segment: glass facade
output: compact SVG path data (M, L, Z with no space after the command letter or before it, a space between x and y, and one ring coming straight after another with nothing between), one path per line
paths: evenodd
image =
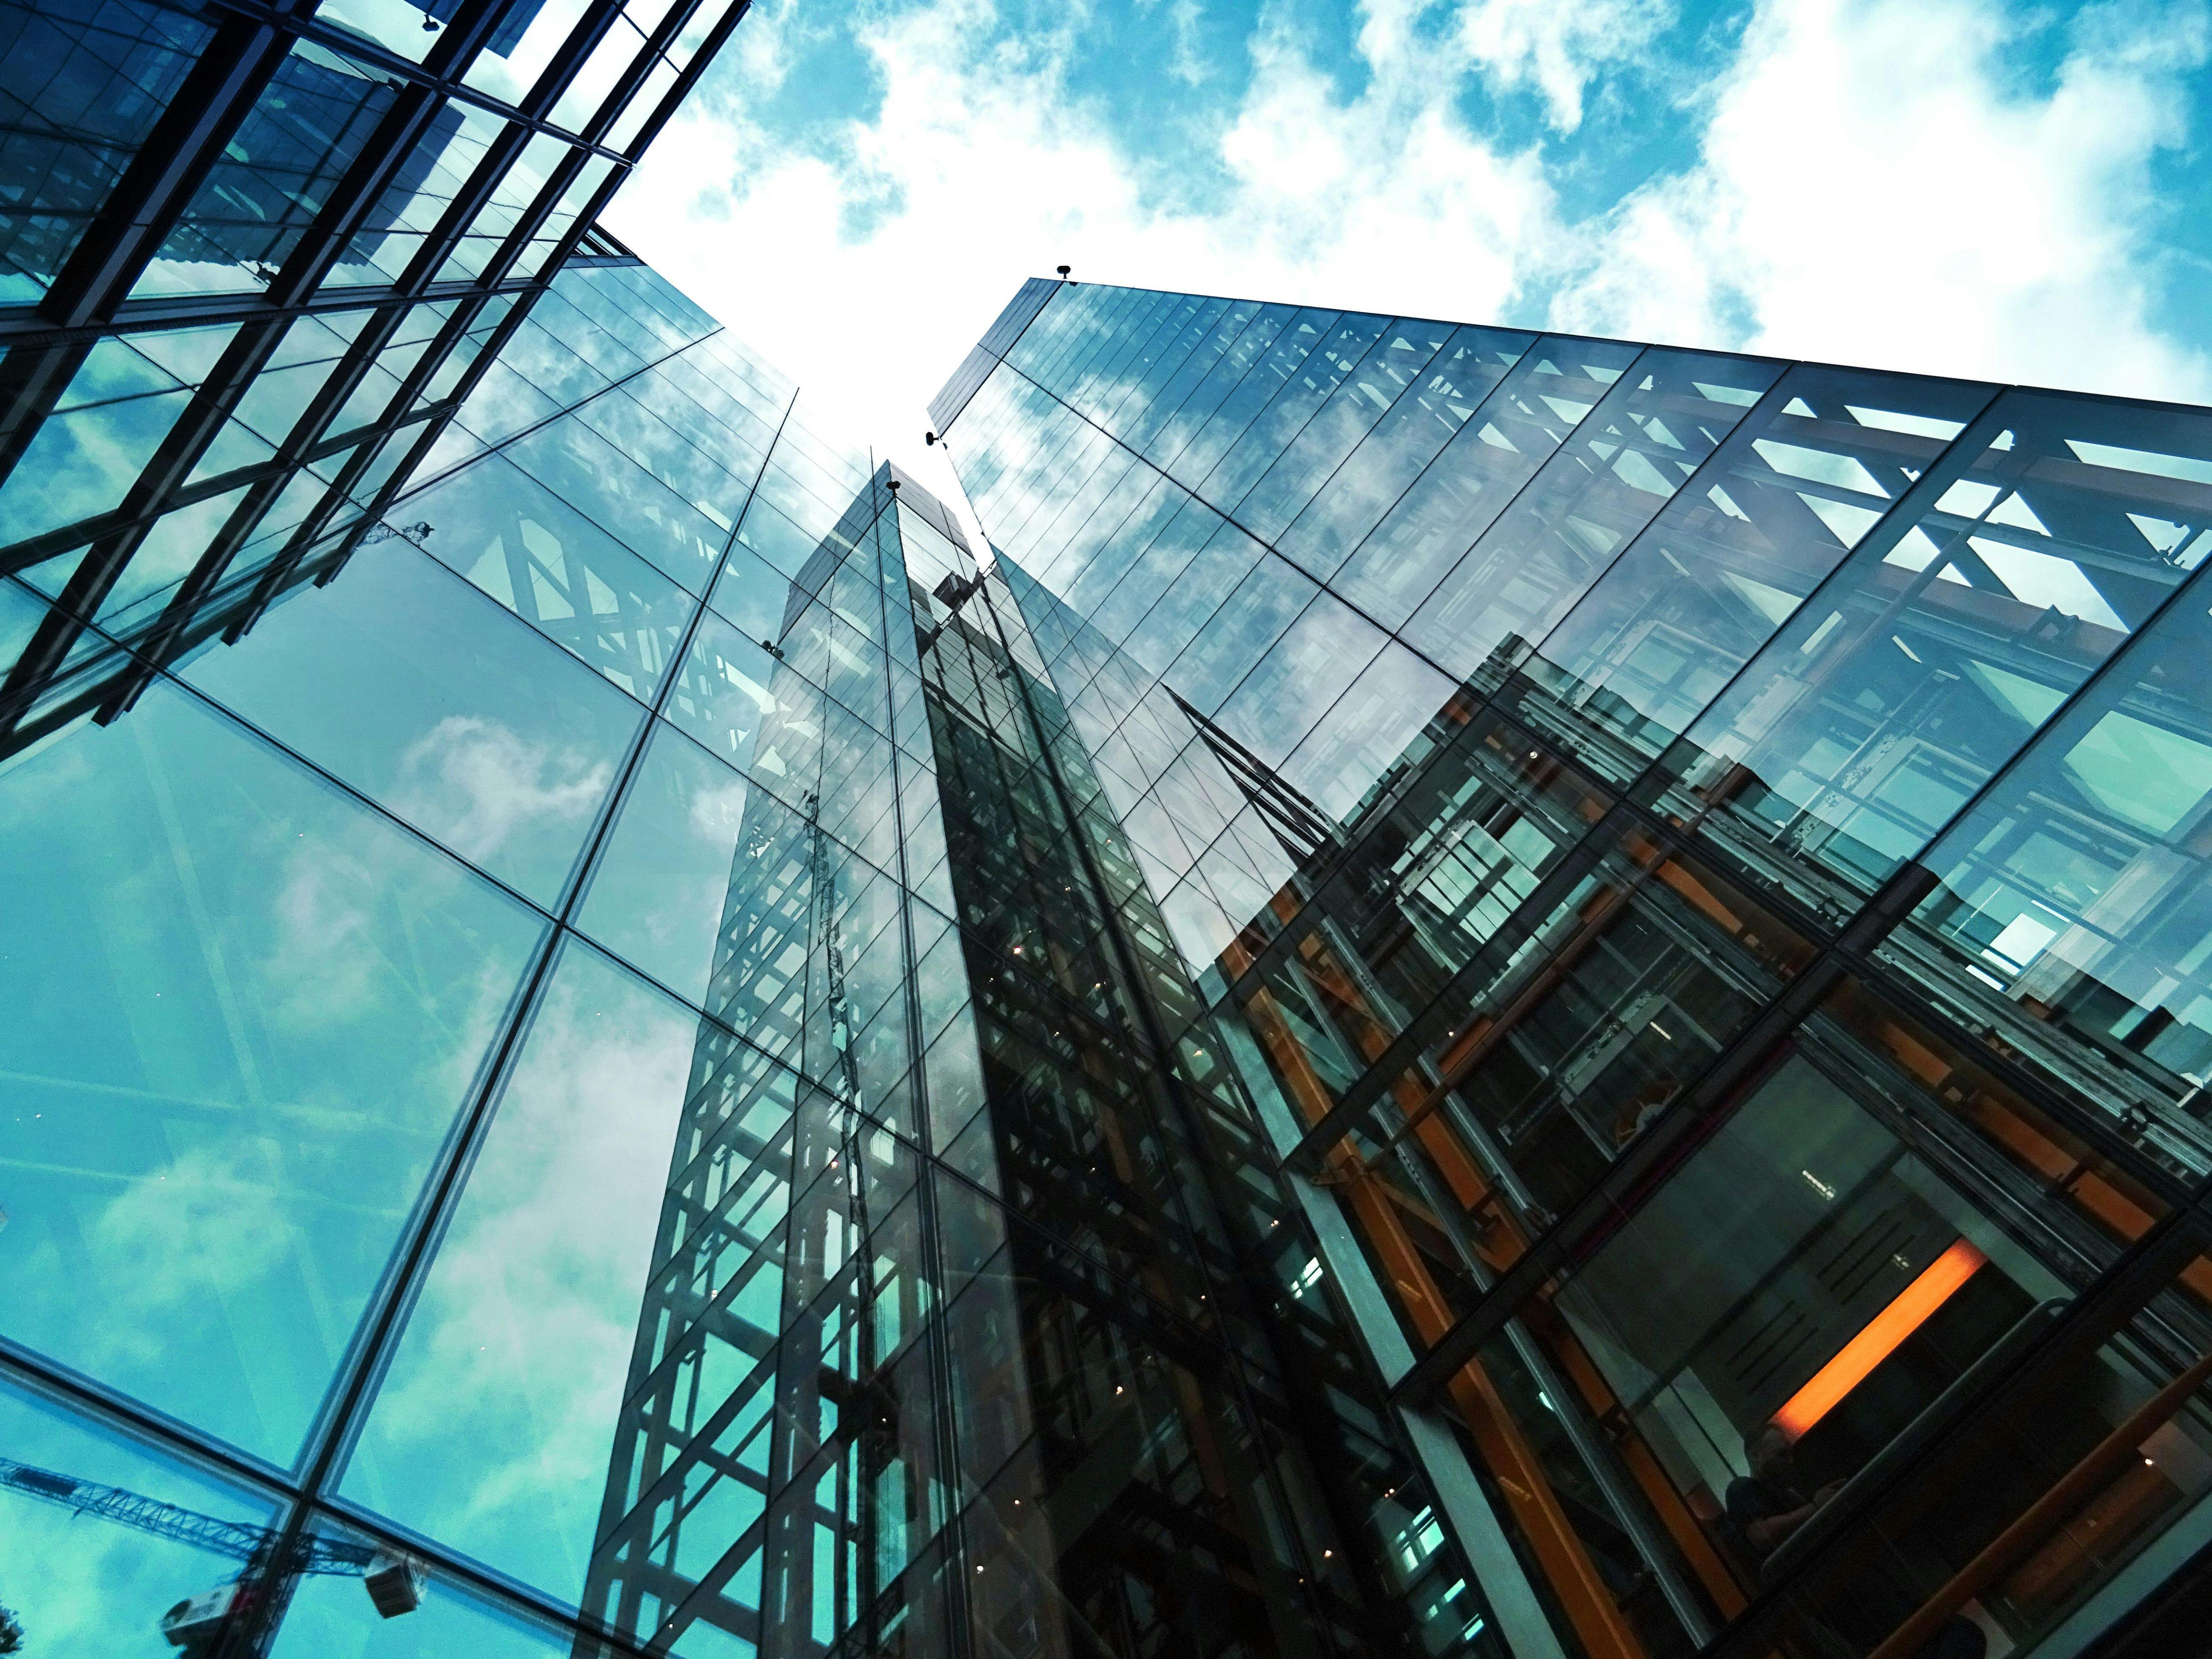
M1025 285L932 407L991 547L889 462L829 436L796 388L595 226L599 211L738 22L744 0L323 0L320 5L0 0L0 1653L911 1659L2073 1656L2124 1638L2212 1541L2212 1141L2201 1086L2212 1069L2210 416L2203 411L1447 323L1045 282Z
M2203 1085L2212 1075L2212 938L2197 898L2212 791L2210 413L2121 400L1196 295L1030 282L931 406L1036 660L1024 666L1140 880L1113 896L1122 935L1173 945L1153 1006L1177 1085L1248 1111L1263 1138L1216 1169L1279 1170L1316 1243L1310 1284L1339 1309L1428 1481L1474 1487L1445 1516L1504 1643L1520 1656L1939 1656L2091 1651L2212 1559L2212 1143Z

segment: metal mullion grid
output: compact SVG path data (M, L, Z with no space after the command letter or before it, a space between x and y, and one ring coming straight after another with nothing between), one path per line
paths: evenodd
M11 689L46 677L64 659L79 629L94 620L106 597L160 519L179 507L239 488L238 473L185 485L201 456L225 428L290 327L292 319L278 313L246 323L118 507L40 626L40 634L7 678ZM246 495L206 547L151 635L153 658L177 634L280 494L315 457L347 448L323 444L328 422L374 366L380 351L413 310L399 303L383 307L348 347L270 460L257 465ZM463 331L452 326L468 313L460 307L422 355L394 401L403 406L409 387L434 372ZM306 544L299 532L273 563L247 608L256 616ZM301 525L301 532L325 523L343 498L344 477L327 486L321 504ZM27 544L34 553L50 545L58 552L84 542L80 525ZM143 677L125 676L108 715L126 709L146 683ZM380 446L362 445L362 453L344 471L358 477ZM392 436L398 428L371 427Z
M248 599L246 612L257 616L347 498L347 491L400 428L376 422L367 428L378 441L331 444L353 434L328 433L329 423L374 368L392 336L415 312L409 305L393 305L377 313L349 347L282 443L267 474L257 482L204 552L153 629L133 642L147 662L166 662L171 646L273 503L317 455L356 450L349 462L326 486L321 500L292 532ZM476 313L468 307L458 307L405 376L385 414L406 408L420 384L439 368ZM107 719L127 709L149 682L142 672L119 689L106 708ZM289 325L273 329L270 347Z
M0 311L0 349L14 349L74 343L90 345L101 338L276 316L321 315L376 307L399 299L433 301L491 293L522 291L537 284L515 279L491 286L471 279L429 283L404 294L396 284L360 284L307 294L280 305L263 295L243 293L201 296L171 296L125 301L110 318L97 324L61 327L27 307Z
M430 1260L456 1208L468 1173L489 1133L494 1107L540 1000L555 956L570 938L600 950L573 926L590 874L616 823L708 610L702 592L670 656L670 670L649 703L550 920L538 954L480 1089L461 1111L451 1159L425 1184L422 1218L394 1252L392 1267L357 1324L354 1347L337 1370L305 1447L307 1468L301 1487L312 1503L336 1481L365 1421L373 1394L392 1356L416 1297L427 1279ZM719 578L751 498L750 489L729 532L714 574ZM604 1637L595 1622L564 1613L564 1621ZM624 963L628 970L666 993L668 988ZM280 1550L297 1537L301 1513L280 1544ZM712 1021L745 1047L752 1046L733 1029ZM678 1005L696 1010L690 999L678 996ZM479 361L489 362L494 354L489 343ZM787 422L795 392L783 416Z
M205 385L188 395L185 406L127 492L114 516L125 527L110 531L94 540L0 685L0 703L15 700L27 687L44 681L62 665L83 626L91 621L168 503L171 492L185 480L233 415L279 343L285 324L275 319L243 327L228 345ZM251 492L240 511L252 504L264 483ZM238 520L234 513L219 544Z
M937 1468L932 1475L945 1492L946 1516L932 1535L941 1553L945 1651L951 1659L967 1659L973 1648L967 1574L966 1529L961 1524L959 1437L953 1406L957 1397L945 1331L950 1299L939 1218L936 1182L945 1177L935 1149L926 1062L929 1038L921 1018L919 961L915 949L912 905L918 901L908 860L904 790L910 762L894 737L890 742L891 793L896 845L895 878L900 889L899 917L902 999L907 1030L908 1093L918 1160L916 1193L921 1261L917 1266L933 1291L933 1310L918 1338L927 1344L927 1362L937 1408L933 1412ZM884 727L890 733L896 723L890 699L895 693L893 627L914 628L911 603L902 603L895 617L889 592L891 581L906 582L898 496L887 461L867 485L873 496L882 478L884 500L873 525L876 578L886 668ZM905 1571L921 1566L930 1543L924 1541ZM884 544L885 521L897 553L896 565Z
M1583 1236L1655 1188L1669 1158L1705 1119L1725 1113L1748 1094L1787 1044L1790 1032L1846 975L1875 985L1893 1000L1900 994L1893 974L1872 958L1873 947L1923 896L1913 890L1917 865L1907 864L1863 907L1840 935L1820 946L1815 959L1723 1048L1662 1118L1570 1212L1530 1244L1528 1253L1399 1381L1392 1397L1401 1406L1417 1405L1491 1340L1571 1255ZM1800 609L1843 574L1856 553L1887 533L1898 538L1921 517L1921 508L1979 457L1990 435L1984 429L2008 387L1992 387L1979 415L1960 431L1915 485L1802 602ZM1959 1048L2072 1131L2082 1133L2085 1126L2061 1093L1970 1038ZM2140 1179L2155 1169L2105 1125L2092 1123L2083 1138ZM1957 824L2008 777L2033 743L2031 735L1946 822ZM2124 644L2100 664L2052 716L2056 718L2095 685L2127 653ZM2148 632L2187 581L2169 591L2149 616L2130 630L2130 641ZM1704 707L1711 708L1764 653L1756 649ZM1931 1025L1946 1029L1951 1023L1905 996L1903 1001ZM1664 754L1651 760L1623 795L1631 795L1663 763ZM1325 1124L1312 1129L1294 1158L1322 1144ZM1270 943L1279 951L1288 950L1287 940L1307 931L1295 927ZM2160 1170L2149 1183L2154 1190L2172 1190L2173 1182ZM1390 629L1384 630L1404 648L1426 658ZM1260 965L1239 979L1240 988L1255 982ZM1653 818L1639 805L1633 815L1648 826ZM1686 843L1690 836L1668 825L1669 836ZM1615 552L1616 561L1641 537L1641 532ZM1406 1046L1403 1036L1383 1056L1384 1060ZM1379 1061L1360 1079L1363 1085L1379 1073ZM1797 366L1784 363L1776 386ZM1380 1088L1358 1109L1364 1111L1380 1097ZM1818 939L1825 927L1807 930L1808 940ZM1039 385L1062 409L1072 406ZM1417 1016L1406 1035L1418 1028L1424 1016ZM1522 489L1545 470L1540 464ZM1944 1030L1951 1041L1967 1035Z
M362 148L269 287L269 300L280 305L313 292L380 203L394 174L410 159L435 117L449 100L459 73L489 37L505 8L496 0L465 0L459 13L428 53L418 77L409 77L373 133Z
M458 1110L447 1154L428 1176L412 1217L396 1243L383 1280L371 1296L302 1447L301 1474L283 1487L295 1500L274 1548L282 1559L300 1542L326 1488L333 1485L366 1418L370 1396L402 1334L405 1320L488 1132L496 1099L508 1078L561 947L576 934L572 920L593 863L609 836L707 610L701 598L671 660L675 665L647 708L556 907L550 912L482 872L476 872L548 921L476 1088ZM625 1652L643 1650L563 1610L528 1589L440 1547L425 1550L409 1535L405 1547L455 1569L457 1576L605 1638L611 1637ZM403 830L450 858L454 855L374 801L232 712L210 704ZM27 1368L76 1399L87 1397L58 1369L39 1364ZM205 1437L186 1432L173 1437L196 1447L216 1444ZM230 1646L246 1652L256 1632L245 1632ZM203 693L164 674L160 677L201 700ZM0 1354L23 1364L11 1343ZM716 572L736 540L733 526ZM355 1524L348 1511L333 1508L328 1511ZM235 1465L236 1454L226 1453L222 1461Z
M1226 1220L1240 1213L1223 1189L1224 1173L1211 1156L1201 1112L1172 1059L1176 1051L1163 1026L1146 980L1102 874L1055 750L1049 743L1026 675L1016 672L1018 703L1042 758L1031 769L1054 797L1067 823L1077 855L1099 909L1101 929L1127 989L1125 994L1135 1016L1135 1036L1162 1058L1154 1068L1160 1086L1154 1107L1175 1116L1180 1133L1168 1130L1173 1161L1185 1163L1203 1187L1216 1215ZM1257 1404L1245 1368L1255 1363L1224 1327L1220 1334L1234 1400L1254 1423L1273 1423L1277 1419ZM1250 1288L1239 1281L1223 1285L1201 1250L1194 1250L1190 1265L1225 1308L1245 1306ZM1295 1514L1269 1446L1259 1448L1260 1472L1280 1514ZM1205 1237L1186 1213L1189 1195L1181 1179L1170 1182L1170 1201L1186 1237L1196 1241ZM1267 1342L1274 1376L1298 1376L1276 1351L1270 1323L1248 1316L1246 1320ZM1317 1584L1297 1577L1307 1611L1326 1623L1332 1616ZM1009 635L987 588L982 595L1001 651L1012 657ZM1241 1228L1232 1221L1225 1227L1234 1256L1246 1257ZM1263 1559L1264 1548L1255 1548L1255 1565Z
M470 63L453 61L458 53L445 55L447 41L441 40L422 63L410 59L361 34L327 24L314 16L280 4L257 5L247 0L207 0L210 6L240 19L273 24L297 39L311 41L374 70L382 78L398 81L434 91L441 100L465 103L538 131L550 132L572 142L584 142L572 131L554 126L542 110L535 114L469 85L465 79ZM443 27L450 36L468 30L471 7L484 4L486 0L465 0L465 9ZM489 10L474 14L483 25L481 36L488 36L500 20ZM558 101L558 89L544 101L544 110ZM497 0L489 0L491 9L497 9ZM481 37L471 44L481 46Z
M102 320L125 298L292 50L289 24L308 0L282 0L265 17L223 21L117 182L36 309L48 321L74 327Z
M394 468L373 500L363 504L363 514L318 570L313 580L320 586L334 580L363 540L381 522L382 515L404 495L422 489L565 417L596 398L647 374L720 332L720 329L671 349L581 399L511 434L430 478L416 479L415 473L530 313L537 295L550 288L550 278L514 291L518 296L450 393L428 418L412 423L422 428L408 456ZM281 576L274 565L252 604L233 627L234 639L251 627L274 598L278 586L310 549L303 541L291 548L292 563Z
M551 250L529 288L517 291L521 297L503 322L501 331L480 352L478 360L457 391L453 402L455 408L467 394L529 309L528 299L551 282L568 251L573 249L626 174L627 161L611 172L592 198L578 215L567 234ZM427 297L427 292L433 285L428 282L473 218L473 203L468 214L459 212L465 204L458 200L441 222L441 233L428 238L405 276L413 279L411 283L404 278L398 289L416 297ZM631 146L632 155L640 154L679 100L686 94L713 58L744 14L744 6L733 7L696 53L689 67ZM507 165L526 141L517 128L511 127L494 142L471 182L477 190L465 192L465 197L479 194L486 199L505 173ZM538 202L513 234L509 244L518 250L529 231L540 225L559 199L559 191L583 163L578 152L572 149L567 170L557 172L555 182L541 193ZM40 389L43 394L37 405L41 420L34 422L27 418L29 411L20 401L12 413L19 422L17 432L9 435L15 440L15 453L19 455L41 423L45 413L70 382L66 374L49 374ZM334 198L317 223L324 226L333 221L334 216L356 213L364 198L371 202L382 191L385 173L373 168L357 178L358 168L346 175L354 185L354 200L349 202L342 195ZM581 60L581 50L577 46L576 34L573 34L566 54L550 66L532 96L535 102L546 102L555 96ZM272 580L264 582L258 592L245 623L248 624L264 605L306 543L295 543L293 560L280 560L272 571ZM281 316L304 307L306 278L302 276L286 279L287 293L279 296L277 314ZM128 518L117 520L116 532L130 537L134 533L123 528L134 520L145 519L149 524L161 508L161 504L142 495L137 510L131 513ZM440 362L459 336L458 330L449 337L434 344L416 366L425 380L436 366L431 360L434 351ZM199 173L188 183L178 186L174 191L168 222L172 222L188 201ZM487 13L478 9L475 30L457 32L453 38L456 54L462 50L465 34L471 40L490 26ZM480 293L501 287L497 269L477 283L458 285L459 293ZM232 384L213 396L234 400L244 392L244 382L250 382L253 370L249 367L240 373ZM230 120L227 125L219 124L210 128L205 143L217 150L236 127L236 120ZM244 108L236 112L237 119L242 119L245 112L250 111L259 88L274 71L274 64L282 61L284 52L279 51L250 95L245 95ZM326 239L318 256L324 270L343 246L343 238ZM428 453L428 444L435 442L434 431L442 431L444 419L448 416L435 418L433 429L426 429L423 441L417 446L416 457ZM69 325L79 330L94 322L94 316L76 314L85 308L81 303L71 305ZM275 498L275 488L264 491L258 489L244 506L263 508ZM383 159L388 167L397 166L407 152L406 146L394 143L386 146L390 153ZM247 318L267 317L270 312L266 302L238 307ZM228 527L224 539L231 541L234 548L250 531L250 523L241 530L235 525ZM671 31L680 26L689 13L678 7L664 23L661 28ZM373 504L375 511L364 516L363 530L387 504L392 494L388 485L381 501ZM600 10L605 14L600 31L603 34L605 23L614 15L617 0L602 0ZM152 236L150 240L141 239L142 250L146 258L161 244L159 236ZM352 381L356 384L366 372L368 359L364 358L353 372ZM207 429L202 442L210 441L222 426L219 421ZM282 331L272 328L267 337L267 349L272 349ZM323 405L325 419L329 411L343 405L342 397ZM370 295L355 296L352 309L365 302L374 303ZM80 574L88 592L97 577ZM196 413L200 408L198 398L209 395L204 387L191 405ZM106 573L106 583L111 583L120 565ZM81 604L61 607L64 613L84 607ZM404 468L394 472L394 479L404 483ZM151 466L137 488L143 489L152 471ZM327 522L327 510L315 516L319 522ZM395 309L393 326L404 313ZM474 0L477 6L483 7L485 0ZM203 159L210 166L213 154ZM143 526L134 534L143 535ZM96 601L88 608L97 610ZM288 260L288 270L294 263ZM181 471L190 472L188 465ZM656 38L663 31L656 30ZM507 148L501 149L502 140ZM201 166L200 175L206 168ZM123 285L127 293L128 283ZM577 34L582 32L580 24Z
M1815 951L1796 976L1751 1018L1600 1180L1536 1238L1467 1314L1421 1357L1393 1392L1401 1403L1416 1403L1439 1388L1534 1296L1556 1269L1572 1261L1586 1237L1614 1217L1630 1214L1660 1185L1677 1149L1686 1152L1706 1125L1727 1116L1788 1048L1792 1032L1847 977L1872 981L1912 1010L1913 1017L1956 1039L1948 1017L1921 1006L1874 957L1875 949L1938 884L1937 877L1915 860L1903 863L1832 939L1808 938ZM2190 1202L2187 1190L2054 1088L1986 1043L1969 1037L1960 1048L1980 1066L2180 1208ZM1944 827L1961 822L2008 781L2033 743L2031 737L1961 804ZM2124 647L2112 653L2053 715L2092 692L2128 653ZM2194 576L2172 588L2130 637L2147 633L2197 580ZM1694 846L1698 823L1670 830L1671 842ZM1926 476L1936 480L1941 461Z

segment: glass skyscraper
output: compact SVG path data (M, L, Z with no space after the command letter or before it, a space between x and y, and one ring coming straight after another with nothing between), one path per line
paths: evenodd
M1144 880L1121 925L1139 939L1165 926L1193 997L1160 1004L1186 1086L1249 1102L1315 1245L1305 1282L1328 1291L1389 1407L1371 1431L1414 1455L1487 1605L1486 1628L1518 1656L2154 1654L2198 1639L2212 1506L2212 1138L2203 1085L2212 1069L2212 416L2197 410L1594 339L1141 290L1029 283L932 406L1066 732Z
M595 225L599 210L737 26L744 2L0 0L0 1652L62 1656L1079 1659L2142 1655L2172 1650L2212 1528L2208 839L2212 419L2202 411L1584 339L1067 283L1027 284L931 410L992 546L887 460L838 441L795 388Z

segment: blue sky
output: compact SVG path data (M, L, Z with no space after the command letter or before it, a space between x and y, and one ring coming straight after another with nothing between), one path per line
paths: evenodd
M2204 0L2053 8L1977 0L759 0L683 118L665 132L609 217L615 232L844 417L849 430L929 477L921 408L1022 279L1068 261L1079 278L1616 335L2212 403L2212 18Z

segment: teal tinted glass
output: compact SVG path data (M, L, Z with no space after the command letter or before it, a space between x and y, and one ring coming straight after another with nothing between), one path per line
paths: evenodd
M268 1534L282 1511L269 1495L215 1476L29 1396L0 1385L0 1533L8 1539L7 1613L18 1628L18 1652L100 1654L161 1651L165 1619L184 1601L204 1601L219 1615L240 1565L235 1545ZM155 1504L215 1526L161 1533L130 1527L111 1517L135 1504L142 1510Z
M653 1364L658 1332L639 1329L640 1297L650 1274L672 1166L697 1152L677 1135L702 1044L700 1017L584 946L569 945L547 984L457 1208L372 1410L343 1488L392 1516L572 1605L581 1598L611 1480L627 1481L629 1467L610 1468L613 1434L639 1368Z
M486 884L174 688L159 684L110 726L81 725L0 770L0 842L10 891L9 943L0 965L13 1018L0 1026L0 1066L11 1079L8 1163L41 1172L9 1192L0 1304L9 1335L281 1464L291 1459L520 977L540 923Z
M629 739L645 716L643 709L400 538L362 549L331 586L295 592L262 619L241 646L209 650L182 671L187 679L416 827L544 905L555 903L613 782Z
M482 459L407 499L392 517L433 526L420 540L424 549L573 655L642 702L653 699L696 600L530 477L495 455Z

